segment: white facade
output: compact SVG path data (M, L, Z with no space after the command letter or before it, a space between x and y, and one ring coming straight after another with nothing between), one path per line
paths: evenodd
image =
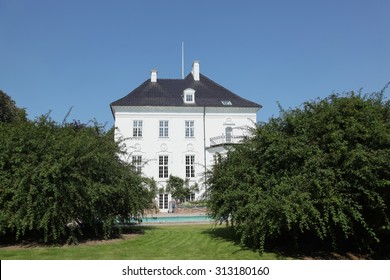
M227 103L224 107L190 106L117 106L113 107L116 131L115 135L116 139L124 139L128 153L126 160L132 161L142 174L155 180L159 189L164 189L170 174L184 179L188 178L191 185L197 183L200 188L199 192L189 199L199 199L205 190L205 171L211 167L214 162L214 156L216 152L223 152L226 146L237 143L247 132L247 127L253 127L256 122L256 113L259 108L246 108L234 107ZM156 199L161 212L169 212L171 198L170 194L161 192ZM196 90L186 88L183 92L183 103L196 103ZM152 80L156 77L151 76Z

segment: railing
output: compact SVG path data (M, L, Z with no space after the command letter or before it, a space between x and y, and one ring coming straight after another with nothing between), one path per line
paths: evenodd
M210 138L210 146L224 145L229 144L239 144L244 138L244 136L226 135L220 135L222 136L218 136Z

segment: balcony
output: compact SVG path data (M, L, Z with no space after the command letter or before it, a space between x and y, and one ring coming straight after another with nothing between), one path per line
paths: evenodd
M240 144L244 138L244 136L226 135L220 135L222 136L211 137L210 140L210 147L221 146L225 145L229 145Z

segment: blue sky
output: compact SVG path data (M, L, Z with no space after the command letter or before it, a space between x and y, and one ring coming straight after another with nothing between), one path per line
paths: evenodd
M52 118L61 122L69 109L73 107L69 120L75 119L86 122L94 118L101 123L107 123L108 128L114 124L109 104L127 94L149 78L151 68L158 68L158 78L181 78L181 42L185 41L185 76L191 71L192 60L200 60L200 72L243 97L263 105L258 114L258 120L266 121L272 116L278 116L278 101L285 108L296 107L308 100L325 97L334 92L344 92L363 88L363 93L381 90L390 79L390 1L369 0L283 1L242 0L238 1L206 0L189 1L91 0L0 0L0 89L8 93L16 102L18 107L25 107L31 119L51 111ZM389 89L385 96L390 96Z

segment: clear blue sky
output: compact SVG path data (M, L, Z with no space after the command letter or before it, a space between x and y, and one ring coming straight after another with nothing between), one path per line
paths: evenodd
M109 107L110 103L124 96L149 78L151 68L158 68L158 78L181 78L181 42L185 41L185 76L191 71L192 60L200 60L200 72L243 97L264 105L258 114L258 120L267 121L269 117L278 115L278 100L284 108L296 107L308 100L325 97L334 92L344 92L363 88L363 93L381 90L390 79L390 1L333 0L321 1L310 0L278 1L245 0L235 1L199 0L195 1L85 0L0 0L0 89L8 93L16 102L18 107L25 107L31 119L52 110L51 117L60 123L69 109L73 106L69 120L77 119L83 122L96 118L99 123L107 123L108 128L113 125L113 118Z

